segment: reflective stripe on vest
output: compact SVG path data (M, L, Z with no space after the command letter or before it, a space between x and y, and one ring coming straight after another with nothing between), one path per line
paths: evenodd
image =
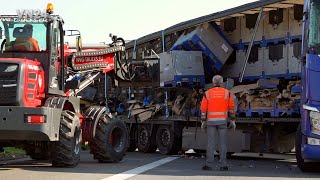
M208 115L226 115L229 113L227 112L208 112Z
M223 120L227 120L227 118L209 118L206 120L210 121L214 121Z

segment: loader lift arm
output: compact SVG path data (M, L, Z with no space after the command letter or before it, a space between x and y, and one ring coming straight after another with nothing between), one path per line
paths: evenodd
M94 82L94 81L99 75L108 73L114 71L115 64L121 57L121 53L125 50L124 45L124 41L122 38L118 38L113 36L112 38L113 42L106 48L99 50L91 50L93 49L82 50L82 45L80 44L77 45L77 52L73 53L71 58L69 58L67 74L69 77L66 82L66 87L68 87L69 95L71 96L75 96L84 89ZM80 82L79 76L81 77L85 77L83 81ZM81 39L77 38L77 42L81 43ZM118 44L119 41L121 41L121 45Z

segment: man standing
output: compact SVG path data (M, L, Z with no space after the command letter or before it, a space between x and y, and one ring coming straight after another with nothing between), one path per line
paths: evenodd
M220 164L221 162L220 169L222 171L228 170L228 167L226 159L227 149L227 122L228 117L234 119L235 115L234 108L234 102L231 93L226 89L222 87L223 83L223 77L219 75L215 75L212 80L214 87L205 92L202 101L200 109L201 109L201 118L203 121L202 128L207 128L208 143L207 144L207 157L206 164L201 168L204 170L211 170L214 162L214 155L215 149L216 139L217 133L219 137L219 146ZM232 128L235 129L235 124L234 120L230 120L230 127L234 127Z

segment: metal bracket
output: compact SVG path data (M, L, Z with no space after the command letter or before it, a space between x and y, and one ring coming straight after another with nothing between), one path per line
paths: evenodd
M240 75L239 81L242 82L243 78L246 68L248 61L251 51L254 41L257 31L258 28L261 20L262 19L263 11L263 7L261 7L258 18L257 19L254 30L254 34L253 32L252 38L249 45L246 55L245 60L242 71Z
M104 57L104 55L110 54L125 50L125 47L121 46L114 46L116 47L107 48L103 50L99 50L84 52L78 52L73 54L72 61L72 67L76 70L87 70L88 68L101 67L106 67L111 63L107 62L101 61ZM77 58L81 58L83 59L78 60L82 62L80 65L75 63Z

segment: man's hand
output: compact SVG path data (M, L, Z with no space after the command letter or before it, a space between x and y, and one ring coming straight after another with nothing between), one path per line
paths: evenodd
M201 115L201 120L206 120L206 115Z
M234 131L236 129L236 125L235 121L230 119L229 123L230 123L228 127L229 128L231 129L231 127Z
M207 122L206 121L202 121L201 128L201 129L205 134L207 130Z

